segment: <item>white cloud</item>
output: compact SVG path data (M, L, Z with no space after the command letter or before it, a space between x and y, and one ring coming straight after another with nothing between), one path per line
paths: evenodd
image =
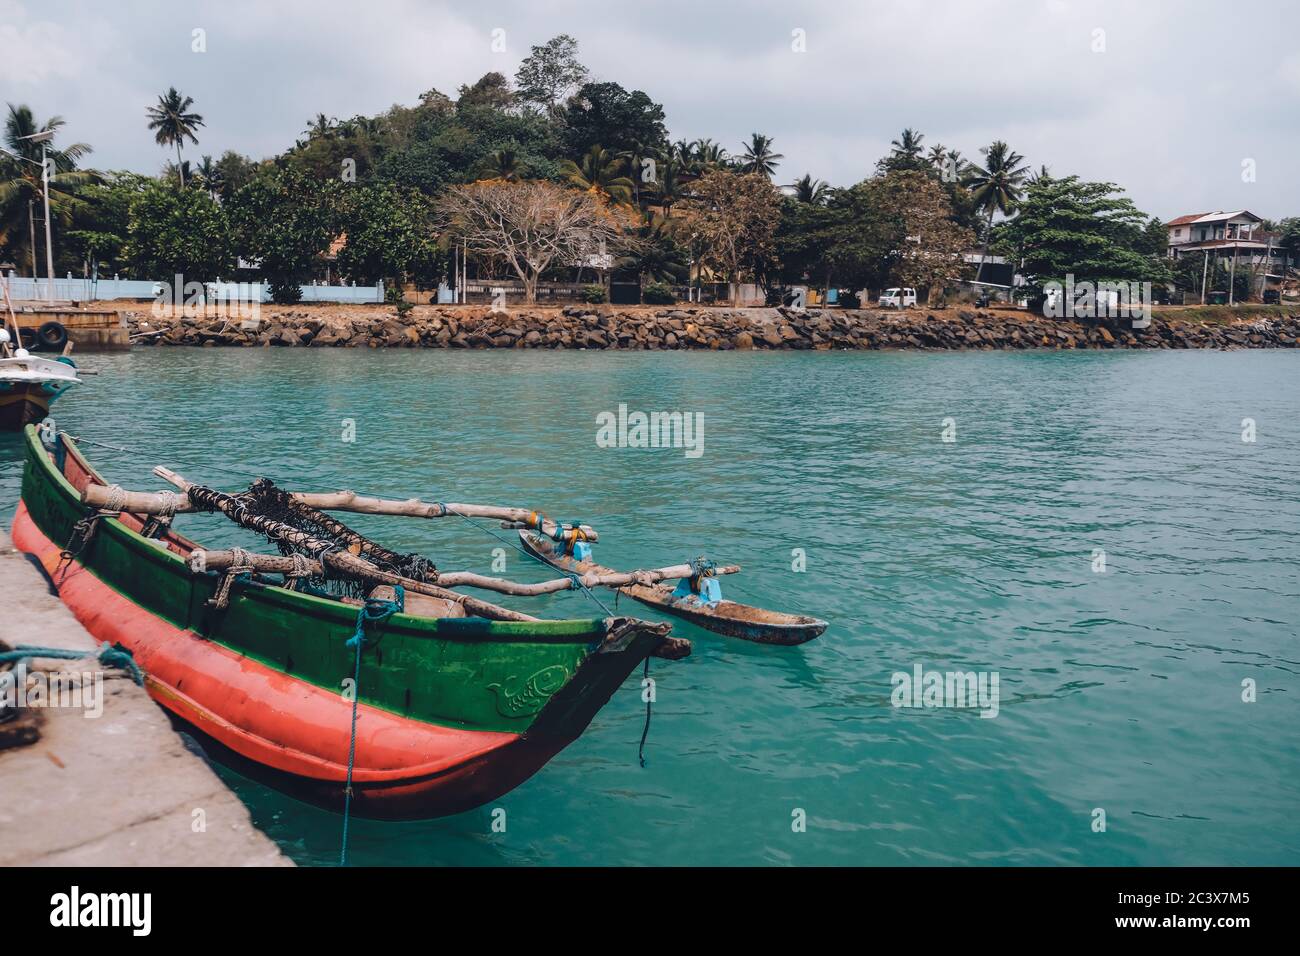
M77 0L47 0L39 5L0 0L0 72L10 96L67 119L71 136L95 144L97 165L156 170L166 158L145 129L144 108L171 84L192 96L206 120L199 152L218 154L229 147L259 157L288 147L317 111L338 117L375 113L435 86L447 93L493 69L511 75L529 46L564 31L579 39L582 58L600 78L643 90L664 105L673 137L711 136L735 151L753 130L775 136L783 181L806 172L842 185L864 177L904 125L977 159L979 146L1005 138L1032 165L1123 185L1143 209L1168 218L1183 211L1245 204L1270 217L1300 213L1293 158L1300 150L1300 133L1291 119L1300 87L1300 58L1289 39L1300 33L1300 11L1284 6L1260 21L1213 0L1131 2L1059 0L935 0L846 4L838 0L757 0L742 7L683 0L609 6L596 0L470 5L443 0L298 0L269 4L240 0L189 6L154 0L110 7ZM1259 181L1242 185L1239 162L1246 155L1258 160ZM190 53L191 29L207 30L208 53ZM789 33L797 27L807 32L807 53L792 53ZM495 55L489 47L493 28L505 29L507 53ZM1105 29L1105 53L1092 52L1095 29Z

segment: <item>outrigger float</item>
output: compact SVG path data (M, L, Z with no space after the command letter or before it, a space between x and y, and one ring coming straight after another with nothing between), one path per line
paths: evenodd
M645 604L686 620L710 631L754 642L784 645L796 645L812 640L825 631L828 622L812 617L769 610L723 599L718 576L740 572L739 565L720 566L701 558L691 563L688 574L681 575L675 588L661 583L664 579L633 572L631 583L621 584L609 580L618 573L592 561L590 544L571 536L561 540L533 531L522 529L518 532L522 546L530 553L556 568L591 579Z
M677 660L690 654L691 642L670 636L671 625L608 613L588 619L544 620L454 590L466 587L525 597L605 586L713 630L767 643L799 643L821 634L826 622L721 602L716 578L741 569L689 563L621 573L589 561L595 528L556 522L527 509L286 491L264 477L233 495L196 483L161 465L153 472L178 490L135 493L107 483L84 458L74 438L47 426L26 429L26 467L12 534L15 545L41 562L66 604L92 634L133 654L153 698L242 771L310 802L374 818L415 819L456 813L482 805L517 787L581 734L618 687L648 657ZM440 571L427 556L396 553L340 522L327 510L431 518L491 518L521 532L527 551L566 573L552 580L526 584L466 571ZM171 528L174 515L189 512L219 514L272 542L279 554L255 554L241 548L207 550Z

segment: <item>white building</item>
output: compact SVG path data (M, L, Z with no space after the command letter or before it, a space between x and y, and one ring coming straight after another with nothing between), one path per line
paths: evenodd
M1238 266L1249 267L1267 262L1269 277L1281 277L1289 265L1286 252L1278 248L1277 237L1266 233L1262 227L1263 220L1246 209L1233 212L1198 213L1179 216L1168 223L1168 257L1174 260L1190 254L1202 259L1207 254L1222 261L1236 259Z

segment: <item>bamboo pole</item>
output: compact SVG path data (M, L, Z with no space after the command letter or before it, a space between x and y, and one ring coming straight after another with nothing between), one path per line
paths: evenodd
M191 482L167 468L159 466L153 470L155 475L182 489L192 502L204 510L219 511L238 524L276 541L283 541L319 555L319 561L332 573L376 584L399 585L410 591L455 602L473 615L498 620L537 622L537 618L430 584L386 572L350 552L337 550L337 543L311 536L288 525L260 515L250 514L235 497Z
M439 573L436 584L443 587L473 587L518 596L536 596L584 587L621 587L634 584L651 585L667 579L688 578L694 569L688 563L659 569L580 575L577 580L567 577L529 584L467 572ZM197 570L223 571L235 566L249 566L259 572L291 574L301 569L291 557L276 555L238 554L233 550L197 550L190 555L190 566ZM304 566L313 577L324 574L320 561L307 559ZM729 574L739 572L739 566L718 567L716 574Z

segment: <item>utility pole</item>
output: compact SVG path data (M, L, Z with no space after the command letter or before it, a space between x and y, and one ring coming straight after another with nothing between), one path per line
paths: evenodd
M1205 252L1203 270L1203 277L1201 293L1201 305L1205 306L1206 285L1208 274L1208 265L1209 251L1207 248Z
M34 202L30 199L28 203L29 211L29 247L31 262L32 275L34 282L33 288L35 291L35 283L38 275L37 270L36 247L34 217Z
M46 250L48 283L47 288L47 303L54 304L54 278L52 248L52 242L49 201L50 168L47 151L48 138L41 140L42 150L42 171L44 211L46 232Z
M1234 240L1233 255L1230 268L1229 287L1229 299L1228 303L1231 307L1235 305L1235 268L1237 260L1237 246Z

